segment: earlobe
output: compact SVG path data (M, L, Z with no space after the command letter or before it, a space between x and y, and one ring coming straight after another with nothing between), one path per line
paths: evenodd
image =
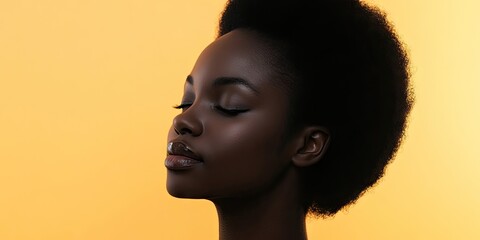
M294 165L300 167L306 167L314 164L318 162L322 157L326 151L328 147L330 140L330 134L327 128L320 127L310 127L305 130L299 140L298 150L292 158Z

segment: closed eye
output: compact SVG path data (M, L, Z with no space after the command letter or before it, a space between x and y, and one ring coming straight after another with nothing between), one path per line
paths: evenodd
M249 111L249 109L231 108L225 108L219 105L214 105L213 108L214 109L228 116L232 116L230 117L236 116L242 113Z

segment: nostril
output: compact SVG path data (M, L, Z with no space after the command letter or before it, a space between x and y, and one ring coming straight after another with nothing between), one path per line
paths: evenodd
M175 129L177 128L174 129L175 133L179 134L177 135L191 134L193 133L191 129L187 128L183 127L185 128L181 128L180 130Z

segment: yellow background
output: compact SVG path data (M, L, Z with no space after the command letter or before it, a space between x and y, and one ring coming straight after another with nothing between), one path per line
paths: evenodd
M176 111L170 107L179 103L184 80L201 50L214 39L217 21L225 0L114 0L0 0L0 240L47 239L51 240L210 239L217 238L217 219L213 204L203 200L183 200L170 197L165 190L165 170L163 166L167 130ZM411 118L406 141L381 182L347 210L330 219L308 219L308 232L311 239L480 239L480 78L480 4L474 0L402 0L376 0L371 2L385 10L408 48L412 59L412 70L417 99Z

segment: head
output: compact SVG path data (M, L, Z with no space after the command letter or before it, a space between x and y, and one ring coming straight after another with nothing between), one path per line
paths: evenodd
M217 199L239 197L258 194L275 184L292 168L298 173L298 188L302 195L304 208L316 215L332 215L351 203L378 181L400 145L412 102L412 95L409 90L408 61L401 43L381 12L356 0L280 1L233 0L228 2L220 20L218 38L202 52L187 80L181 106L182 112L175 119L169 134L169 142L174 142L180 155L190 155L193 159L172 167L168 172L167 187L171 194L178 197Z

